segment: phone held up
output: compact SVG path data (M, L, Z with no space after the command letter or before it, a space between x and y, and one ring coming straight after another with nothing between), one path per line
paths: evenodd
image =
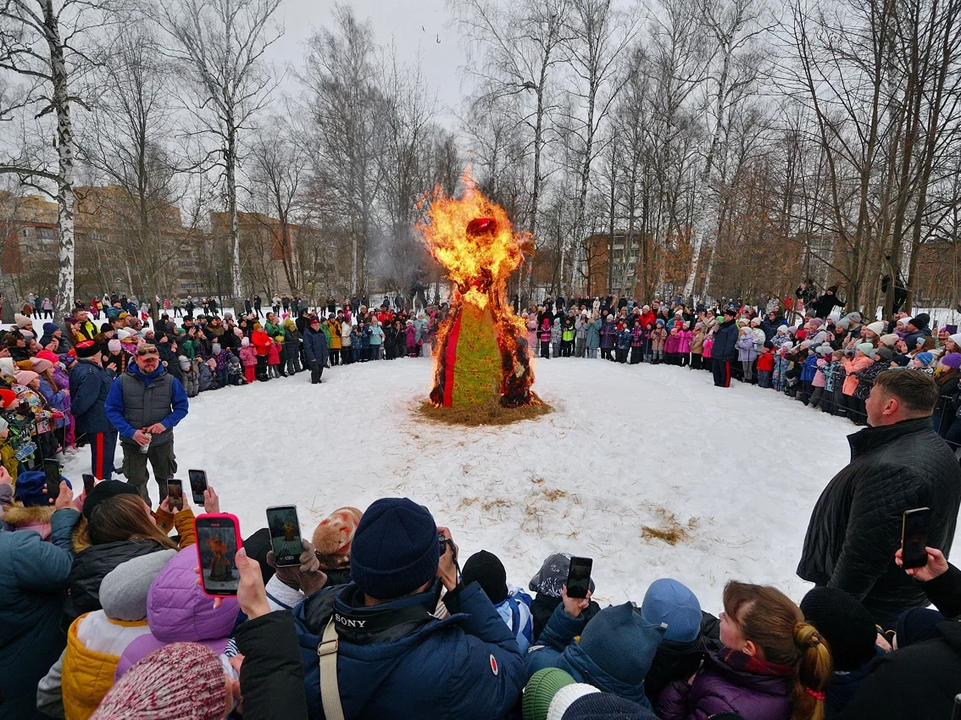
M198 469L188 469L188 477L192 495L192 499L195 504L202 507L204 503L204 494L208 486L206 472Z
M83 483L85 492L88 494L92 491L96 483L96 480L94 476L90 474L82 474Z
M592 564L593 562L591 558L577 557L571 557L567 582L567 595L571 598L581 599L586 598L590 587Z
M931 518L931 510L927 506L903 512L902 541L902 562L904 568L918 568L923 567L927 564L928 558L926 550L928 540Z
M239 527L239 520L232 514L222 513L220 514L200 514L195 519L195 529L203 592L209 596L236 596L239 585L240 576L234 562L236 552L242 545Z
M182 511L184 505L183 488L183 484L182 480L176 479L171 479L167 481L168 497L168 504L170 511L174 513Z
M284 567L299 566L302 549L300 526L297 515L296 506L291 505L268 507L266 511L271 547L274 553L276 567Z
M61 478L60 471L60 463L55 459L45 459L43 462L48 499L55 502L59 495Z

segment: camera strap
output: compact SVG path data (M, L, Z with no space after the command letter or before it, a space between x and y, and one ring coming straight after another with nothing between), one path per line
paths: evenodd
M319 675L321 699L326 720L345 720L344 714L339 694L339 686L337 674L337 654L339 642L336 631L333 615L327 624L321 641L318 646L317 651L319 659Z

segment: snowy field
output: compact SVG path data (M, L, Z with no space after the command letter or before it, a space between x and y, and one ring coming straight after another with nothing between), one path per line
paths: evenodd
M431 372L429 359L383 361L327 370L321 386L311 386L307 375L207 393L191 400L190 414L175 432L179 475L186 482L188 468L203 468L221 497L222 510L238 514L244 536L265 525L265 506L296 502L305 537L331 511L345 504L364 508L380 496L408 496L430 509L438 523L449 526L464 558L483 548L502 557L512 583L525 586L545 556L558 550L593 557L599 602L640 601L651 581L670 575L691 586L707 609L718 612L723 584L730 578L775 584L799 600L806 585L794 575L810 511L827 481L849 460L845 436L855 427L771 392L735 384L730 390L714 389L710 373L664 366L627 366L598 361L561 358L537 363L535 390L557 410L538 419L498 428L455 428L417 420L412 408L427 395ZM683 529L684 535L673 546L658 538L644 536L644 526L657 530ZM77 478L89 466L86 448L64 468L66 477Z

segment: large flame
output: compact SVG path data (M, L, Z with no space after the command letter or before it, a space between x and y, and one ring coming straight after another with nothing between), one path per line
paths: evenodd
M460 405L486 402L491 394L499 395L500 404L510 407L539 402L531 390L533 375L524 322L514 314L506 299L506 282L511 272L518 267L532 244L530 234L515 233L506 212L483 196L467 169L463 176L464 194L459 198L448 198L439 188L435 189L425 223L417 225L432 255L446 270L455 287L449 315L438 331L438 351L434 354L434 385L430 400L437 405Z

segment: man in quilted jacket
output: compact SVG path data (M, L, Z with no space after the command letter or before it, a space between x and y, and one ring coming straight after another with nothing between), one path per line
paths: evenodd
M930 419L939 391L931 377L915 370L889 370L878 375L866 405L868 427L849 436L851 462L834 477L823 492L812 513L797 573L804 580L845 590L864 604L879 625L893 625L903 610L928 605L924 590L896 565L893 557L901 542L903 511L924 507L931 508L931 521L927 545L949 553L954 536L961 497L961 467L947 444L935 432Z

